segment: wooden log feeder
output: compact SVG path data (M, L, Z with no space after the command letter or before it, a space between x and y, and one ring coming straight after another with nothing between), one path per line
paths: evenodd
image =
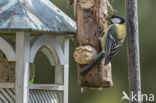
M76 44L77 47L76 47L74 55L75 60L78 64L78 72L79 72L93 60L101 50L101 47L99 37L100 33L100 29L104 28L105 31L107 28L107 22L106 18L108 17L108 8L110 8L112 12L114 12L108 0L76 0L74 1L75 15L77 23L77 27ZM79 83L80 87L91 87L95 88L104 87L109 87L113 85L112 78L111 62L108 65L104 66L104 59L103 59L89 72L84 76L81 76L79 73Z

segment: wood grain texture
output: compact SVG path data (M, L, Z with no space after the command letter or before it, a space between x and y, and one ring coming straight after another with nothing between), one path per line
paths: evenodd
M107 28L107 24L106 17L108 16L107 3L109 1L105 0L96 0L94 6L89 9L83 9L77 2L74 2L75 8L75 14L77 22L77 30L76 41L77 47L89 45L96 49L96 50L98 54L101 50L101 46L98 38L100 33L99 33L98 29L102 28L106 29ZM104 60L102 60L99 64L94 67L88 74L83 77L79 75L79 85L82 87L109 87L114 84L112 82L111 68L111 64L107 65L109 66L104 67ZM78 71L79 71L85 67L87 65L78 64Z
M0 89L5 88L15 88L15 83L0 83Z
M16 77L15 77L16 79L15 84L16 82L15 86L16 92L16 103L28 103L29 91L29 60L30 44L30 33L26 32L17 32L16 35Z
M64 43L64 60L66 61L64 65L64 79L63 77L64 81L64 90L63 99L63 103L68 103L69 93L69 38L65 38Z
M8 62L8 61L5 55L0 51L0 83L13 82L15 81L15 66L14 62Z
M14 83L15 81L15 49L14 51L15 47L15 42L11 40L5 39L2 37L0 37L0 83ZM34 64L30 64L30 78L29 78L31 81L35 72L34 71L35 67L34 69Z
M14 89L8 88L7 89L5 88L1 89L0 90L0 103L15 103L15 94Z
M33 89L44 90L52 90L63 91L64 90L64 86L60 85L46 84L31 84L30 86L29 84L29 89Z
M15 52L14 48L12 44L13 43L7 40L2 37L0 37L0 50L4 53L8 60L9 61L15 61Z
M130 92L130 96L132 96L131 93L133 90L134 94L139 95L141 92L141 86L140 69L140 55L139 44L139 40L138 23L138 15L137 0L126 0L126 7L127 23L127 28L128 44L128 66L129 82ZM132 101L129 103L141 103L141 101ZM140 98L142 97L137 97Z
M59 94L61 93L57 91L53 91L41 90L30 90L29 101L29 103L62 103L59 98L60 98Z

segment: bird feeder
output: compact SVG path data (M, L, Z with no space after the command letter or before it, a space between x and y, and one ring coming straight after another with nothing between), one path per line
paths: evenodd
M76 29L75 22L71 19L53 4L48 0L0 0L0 49L6 57L9 62L15 62L15 82L11 82L1 81L0 84L0 103L59 103L68 103L68 79L69 73L68 75L69 69L69 38L75 33ZM29 84L29 78L30 64L33 63L36 55L39 50L47 57L51 65L53 65L55 69L55 77L54 84ZM8 39L11 35L15 40L15 44L14 46L10 43Z
M78 70L79 74L78 75L79 79L79 83L80 87L91 88L107 88L112 86L113 85L112 76L112 72L111 63L110 63L107 65L106 66L104 65L105 59L103 59L97 63L98 64L92 62L95 58L102 50L99 38L102 31L100 30L107 30L107 19L106 19L108 16L108 8L112 8L108 0L74 0L75 13L77 24L76 43L76 48L74 54L75 61L77 62L78 66ZM91 63L96 64L95 66L92 67L90 71L89 71L84 75L81 74L84 69L85 71L85 67L86 67Z

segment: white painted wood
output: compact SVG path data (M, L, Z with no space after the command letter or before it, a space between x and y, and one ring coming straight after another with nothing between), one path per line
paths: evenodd
M50 99L51 103L54 103L52 97L51 98L51 93L50 92L52 91L47 91L48 96L52 99L51 100Z
M53 95L54 93L54 98L56 98L56 102L56 103L59 103L57 101L59 101L59 99L57 95L59 93L54 92Z
M4 103L3 102L0 97L0 103Z
M50 98L48 96L47 91L44 90L43 93L45 97L48 102L49 103L51 103Z
M15 61L15 51L11 44L6 40L4 38L0 37L0 49L6 56L9 62L10 61Z
M15 93L15 89L11 89L14 93Z
M64 42L64 55L65 55L64 59L65 63L64 68L64 103L68 103L68 94L69 90L68 92L69 85L68 87L69 79L69 40L67 37Z
M3 102L1 103L9 103L9 102L0 92L0 97L2 98L0 98Z
M54 96L55 92L54 93L50 92L51 96L53 99L54 103L58 103L57 100L58 99Z
M15 94L12 90L11 88L6 88L8 89L4 88L2 89L0 89L0 103L15 103Z
M62 36L56 36L55 38L59 43L62 49L63 51L64 49L64 38L66 37Z
M56 65L55 68L55 84L65 85L63 84L64 82L63 83L64 79L64 66L62 65ZM61 92L57 94L59 99L60 103L63 103L63 96L62 92Z
M61 103L59 99L58 98L58 94L57 96L58 92L54 91L50 90L52 91L48 90L49 91L45 90L30 90L30 98L31 98L29 102L30 103Z
M50 50L45 47L40 49L43 54L47 57L51 65L51 66L55 66L56 63L55 62L53 55L53 54L49 51Z
M29 101L35 101L34 100L32 96L30 91L29 94ZM29 103L30 103L31 102L29 102Z
M36 103L38 103L39 100L36 98L34 90L30 90L30 97L32 97L32 101ZM31 102L30 101L30 103L31 103Z
M16 35L16 86L15 84L16 92L16 103L28 103L29 93L29 60L30 44L30 34L26 32L17 32Z
M68 88L69 79L68 81L69 77L69 66L70 65L66 64L64 66L64 103L68 103L68 92L69 92L68 90L69 86Z
M69 64L69 38L65 38L64 43L64 64Z
M0 90L2 94L6 97L9 102L14 103L14 98L11 98L9 94L4 90L6 89L2 89Z
M62 65L55 65L55 84L63 85L64 78L63 80L64 76L63 78L64 73L63 75L64 71L64 66Z
M51 36L46 34L45 34L43 35L42 35L33 39L31 42L31 46L30 57L30 62L33 62L36 54L39 49L44 46L46 46L52 53L56 64L64 64L64 60L62 58L64 57L63 52L60 45L58 41L54 40L56 39Z
M15 83L0 83L0 88L15 88Z
M44 103L48 102L46 97L45 96L43 92L43 90L39 90L40 94L42 94L42 97L44 101Z
M14 89L8 88L9 89L4 89L9 93L10 97L12 97L14 100L15 98L15 94Z
M65 86L60 85L56 85L48 84L32 84L28 86L30 87L28 88L33 89L37 89L46 90L50 90L63 91L64 87Z
M45 103L41 94L37 89L36 93L38 94L35 94L39 96L36 98L41 100L40 101L41 103Z

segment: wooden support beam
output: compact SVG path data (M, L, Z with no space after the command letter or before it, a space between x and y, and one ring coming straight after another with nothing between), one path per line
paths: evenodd
M0 89L5 88L15 88L15 83L0 83Z
M63 85L63 80L64 76L63 78L64 74L64 66L62 65L56 65L55 68L55 84L59 85Z
M140 69L140 58L139 45L139 41L138 24L138 15L137 4L137 0L126 0L126 7L127 23L127 28L128 44L128 67L129 81L130 95L132 99L131 91L132 92L138 96L141 92L141 86ZM130 101L130 103L140 103L142 102L138 100L136 101ZM141 101L141 97L137 97L140 99Z
M63 85L64 83L64 66L62 65L55 65L55 84L59 85ZM64 100L63 96L64 98L63 92L59 92L58 95L58 96L60 103L63 103L63 98ZM64 92L64 87L63 90ZM68 82L68 81L67 80L67 82Z
M48 84L31 84L33 85L29 85L29 89L35 89L46 90L50 90L63 91L64 90L64 86L60 85L56 85Z
M0 37L0 49L6 56L9 62L10 61L15 61L15 51L13 47L10 42L6 40L2 37Z
M69 38L65 38L64 43L64 63L65 61L64 68L64 93L63 96L64 94L63 100L64 102L62 103L68 103L69 93Z
M28 103L29 93L29 60L30 44L30 34L26 32L17 32L16 35L16 77L15 75L16 81L15 87L16 91L16 103Z

